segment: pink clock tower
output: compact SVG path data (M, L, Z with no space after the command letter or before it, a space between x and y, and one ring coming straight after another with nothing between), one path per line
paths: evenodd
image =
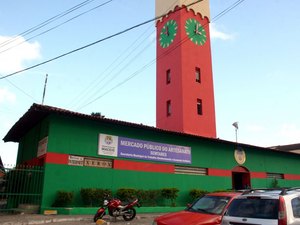
M156 124L157 128L203 136L212 138L216 137L215 112L212 67L209 25L209 0L204 0L195 4L189 5L195 0L177 0L176 4L173 0L156 0L156 17L168 13L167 15L157 21L157 55L156 120Z

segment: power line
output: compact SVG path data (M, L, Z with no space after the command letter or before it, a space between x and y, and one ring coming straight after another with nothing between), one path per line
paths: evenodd
M112 91L118 87L124 84L142 72L142 71L150 66L155 63L155 61L169 54L175 49L182 45L182 44L188 40L188 38L181 40L179 44L168 51L166 51L163 55L159 56L148 63L132 74L124 80L113 87L101 95L95 98L91 101L80 107L80 110L88 105L89 105L98 100ZM14 73L8 75L3 77L0 77L0 79L3 79L21 72L31 69L44 64L72 53L83 49L86 48L103 41L119 35L133 29L153 21L163 17L168 14L164 14L151 20L146 21L142 23L126 29L122 31L110 36L103 39L101 39L88 45L82 47L61 55L36 65ZM233 9L246 0L239 0L213 18L212 21L215 21L226 14ZM190 4L189 6L197 3L201 1L197 1L197 2ZM209 21L208 23L203 26L206 26L209 24Z
M166 51L161 55L156 58L132 74L124 80L113 87L107 91L90 101L79 108L80 109L81 109L89 105L103 97L118 87L119 87L127 82L139 74L145 69L152 65L153 64L158 60L159 60L169 54L190 39L187 37L183 39L178 43L178 44L172 47L167 51ZM212 21L216 21L217 20L239 5L240 4L246 0L239 0L212 18ZM209 25L210 22L208 22L202 26L204 26L204 27Z
M89 96L93 96L98 93L98 89L102 90L103 87L108 84L118 76L122 73L121 72L125 70L125 68L129 66L137 57L137 55L140 55L143 51L151 45L151 43L149 44L145 47L136 55L132 57L130 61L128 62L120 69L117 72L113 73L116 70L124 63L125 63L128 58L142 45L148 36L145 37L138 45L134 47L134 46L137 42L145 33L142 34L142 35L132 42L132 44L121 54L102 72L98 78L103 78L97 82L95 81L99 79L97 79L90 83L90 85L82 92L78 95L77 95L75 99L81 97L82 100L85 96L85 99L92 98L87 96L88 94L88 90L93 84L94 88L95 88L106 80L110 77L112 77L110 80L106 81L105 85L103 85L99 88L92 93L94 94L89 94ZM152 25L146 29L148 30L148 29L153 27ZM79 101L76 101L77 105L79 104ZM127 52L129 53L125 55L126 51ZM84 96L83 98L82 96L84 92ZM122 61L120 62L118 64L118 61Z
M122 31L116 33L112 35L106 37L102 39L100 39L96 41L81 47L55 57L45 61L26 68L12 73L7 75L3 76L0 77L0 80L26 71L40 66L56 60L76 52L92 46L99 43L112 38L120 35L127 32L132 30L149 23L154 21L163 17L168 14L164 14L160 16L159 16L141 23L128 28ZM204 0L198 0L186 6L189 7L202 1ZM179 11L183 8L177 8L179 9L175 9L174 12Z
M2 47L17 40L22 36L25 36L55 21L58 19L59 19L80 8L96 0L86 0L78 4L67 10L52 17L37 25L27 30L20 33L14 37L8 40L1 43L0 42L0 47Z
M121 72L125 70L132 62L138 58L138 55L143 54L141 53L147 49L152 43L152 42L145 47L138 53L130 59L128 63L121 68L123 69L117 70L119 71L113 73L115 70L127 61L130 56L143 44L146 39L154 33L155 33L154 26L150 25L147 29L153 28L154 31L150 33L152 34L147 35L137 46L136 44L146 33L146 31L136 39L134 40L133 41L131 45L126 48L126 50L121 53L98 77L91 82L87 88L86 88L71 101L74 103L76 99L76 105L79 105L79 102L84 100L82 99L90 99L100 92L99 91L99 90L103 90L104 87L107 87L107 84L111 83L115 78L121 74L123 74ZM175 0L168 8L165 12L166 14L170 10L174 8L177 2L177 0ZM113 77L110 79L103 85L99 88L96 87L105 81L103 80L107 80L111 75ZM89 89L94 89L96 90L92 93L88 94ZM125 53L129 51L130 49L129 53L125 55ZM102 78L101 80L98 79ZM99 80L98 82L95 81ZM133 46L136 45L135 47Z
M213 21L211 22L216 21L223 16L235 8L240 4L246 0L239 0L237 1L227 8L215 16L212 20Z
M114 0L109 0L94 7L75 16L57 25L42 32L27 39L17 44L7 48L1 51L0 50L0 54L9 50L26 42L27 42L32 39L42 35L51 31L73 20L88 13L113 1ZM2 46L2 47L14 41L13 39L12 41ZM17 39L21 38L20 37L19 35ZM0 46L1 48L1 44Z
M36 102L38 102L34 97L27 93L22 89L13 83L8 79L5 79L7 82L15 88L17 89L29 98L35 101Z

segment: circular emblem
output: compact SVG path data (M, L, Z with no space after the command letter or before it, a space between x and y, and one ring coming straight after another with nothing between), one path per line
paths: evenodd
M178 26L176 21L174 20L170 20L166 22L166 23L162 28L160 33L160 37L159 42L161 47L163 48L167 48L173 42L175 37L177 33Z
M191 18L190 18L186 20L185 28L186 32L186 33L190 40L197 45L204 45L206 41L207 38L205 29L203 27L199 21L195 19Z
M241 148L237 149L234 151L234 156L237 163L241 165L245 163L246 159L246 155L245 151Z
M113 140L112 136L106 136L105 139L105 143L108 145L112 144Z

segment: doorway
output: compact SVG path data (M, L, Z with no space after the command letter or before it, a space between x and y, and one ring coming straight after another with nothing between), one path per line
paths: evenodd
M251 183L250 174L249 170L247 168L240 166L236 166L232 171L232 189L235 190L247 189L251 187Z

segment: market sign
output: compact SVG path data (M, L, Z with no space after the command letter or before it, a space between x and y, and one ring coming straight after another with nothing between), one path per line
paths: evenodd
M46 154L47 150L48 141L48 137L49 136L45 137L38 142L37 157L39 157L45 154Z
M83 157L79 156L69 155L68 165L75 166L85 166L103 168L112 168L112 160L110 159L105 159L89 157Z
M191 164L191 148L184 146L173 145L161 143L128 138L115 136L106 134L99 134L98 154L101 155L118 157L145 160L158 161L174 163L181 164Z
M68 165L79 166L83 166L84 164L84 157L69 155Z
M108 159L104 159L90 158L85 158L84 161L84 166L96 167L101 168L112 168L112 160Z

